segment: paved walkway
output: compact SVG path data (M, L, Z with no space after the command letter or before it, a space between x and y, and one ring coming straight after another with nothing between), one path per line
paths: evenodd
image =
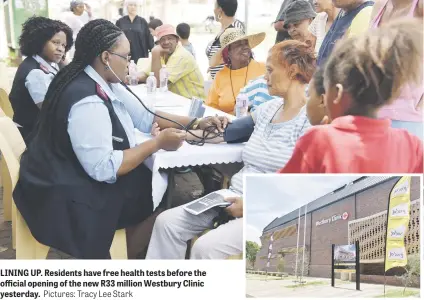
M176 188L175 197L173 201L174 206L177 206L193 200L199 196L203 189L201 184L195 173L188 173L186 174L180 174L176 175ZM3 213L2 189L0 189L0 259L15 259L15 250L12 249L11 240L11 222L4 222ZM48 259L68 259L73 257L68 255L57 250L52 249L49 253Z
M295 297L336 298L358 297L365 298L383 296L383 285L361 283L360 287L361 291L356 291L356 283L337 280L336 279L335 288L331 287L331 280L326 278L306 278L307 283L306 286L300 287L292 287L297 284L293 282L294 278L290 277L281 279L274 277L268 277L268 280L265 280L265 276L259 275L247 274L246 293L247 298L277 297L286 298ZM386 292L397 291L402 291L403 287L386 286ZM409 288L406 290L419 292L419 289L413 288ZM412 296L415 298L419 298L419 294Z

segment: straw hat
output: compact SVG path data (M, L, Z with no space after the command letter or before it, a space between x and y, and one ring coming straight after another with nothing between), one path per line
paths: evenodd
M250 35L246 35L242 30L234 28L229 28L221 35L220 39L221 49L216 52L211 58L209 63L210 67L214 67L225 63L224 62L222 55L223 50L235 42L243 40L247 40L251 49L257 46L264 41L266 34L265 32Z

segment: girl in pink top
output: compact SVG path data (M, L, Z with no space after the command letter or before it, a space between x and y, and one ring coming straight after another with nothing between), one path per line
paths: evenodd
M424 89L422 83L417 85L405 84L402 88L399 95L392 103L381 108L378 113L378 118L392 119L392 127L399 128L403 128L422 139L423 139L423 110L422 105ZM377 28L381 25L392 20L392 19L400 17L406 17L410 18L417 17L422 19L422 11L419 7L421 3L420 0L396 0L383 0L381 7L377 3L374 7L374 11L377 12L371 23L371 28Z

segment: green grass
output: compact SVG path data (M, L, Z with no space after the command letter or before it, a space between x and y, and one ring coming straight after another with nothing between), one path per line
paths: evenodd
M383 297L390 298L401 298L414 296L419 295L420 292L415 290L406 290L404 294L403 293L403 289L398 289L400 290L392 290L387 292L385 296L384 295L375 296L375 298L385 298Z
M266 280L264 279L271 280L293 280L296 278L293 276L282 277L280 276L268 276L256 274L247 274L247 279L252 280Z
M299 284L284 286L287 288L294 288L310 286L323 285L329 284L327 282L323 281L310 281L312 282L307 282L303 284Z
M248 276L247 279L252 280L269 280L267 281L276 280L288 280L293 278L285 277L275 276L271 276L265 277L267 276L263 276L257 275L259 276Z

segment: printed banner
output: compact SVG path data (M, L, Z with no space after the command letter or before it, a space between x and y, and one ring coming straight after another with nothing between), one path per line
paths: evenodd
M355 244L351 244L353 245L335 245L334 252L334 268L335 272L347 272L354 273L356 269L356 248Z
M266 268L267 268L266 272L267 270L267 273L270 266L270 262L272 254L272 250L273 238L273 234L275 233L272 233L270 237L269 245L268 250L268 258Z
M410 216L410 196L411 176L403 176L396 184L393 188L390 194L388 209L387 236L386 234L386 248L385 271L395 267L404 266L407 264L407 256L404 238L408 228Z

